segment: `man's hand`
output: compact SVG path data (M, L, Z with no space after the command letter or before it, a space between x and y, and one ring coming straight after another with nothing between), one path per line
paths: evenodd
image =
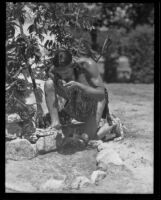
M64 84L65 87L69 89L75 88L79 88L81 84L78 82L74 81L70 81L70 82Z

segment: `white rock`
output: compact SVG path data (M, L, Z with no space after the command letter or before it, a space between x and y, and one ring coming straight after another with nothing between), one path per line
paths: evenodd
M22 120L21 119L20 117L17 113L13 113L13 114L8 115L7 120L8 123L18 122Z
M108 148L109 149L113 148L114 143L112 142L104 142L100 143L97 147L98 152L99 152L103 150Z
M88 143L88 145L94 148L96 148L100 145L104 143L103 142L102 140L90 140Z
M43 152L44 150L44 138L42 137L38 139L36 143L36 150L39 152Z
M36 192L36 188L33 187L30 182L22 182L24 183L17 181L13 182L6 182L5 185L5 190L11 190L15 192L20 192L27 193Z
M112 163L116 165L123 165L123 162L117 152L112 149L107 149L107 148L99 152L96 158L97 163L100 163L101 162L107 165L110 163Z
M85 133L84 132L81 136L82 139L86 142L90 141L89 140L89 136Z
M97 170L105 171L106 173L107 169L107 165L105 163L99 162L97 165Z
M83 176L80 176L76 177L76 179L72 182L71 186L73 189L77 189L88 186L91 182L90 181L87 177Z
M46 191L46 192L50 191L59 190L63 188L65 184L64 181L65 180L50 179L45 182L45 183L41 185L40 190Z
M56 149L56 142L55 135L51 135L49 136L41 137L37 140L36 145L37 152L41 153L46 152L48 152Z
M100 180L104 179L106 176L106 172L100 170L96 170L95 172L94 170L91 176L91 181L92 183L97 185L98 184Z
M8 135L9 133L8 137L10 135L14 135L14 134L19 137L20 136L22 132L22 128L19 124L18 122L22 121L19 115L15 113L7 116L6 117L6 130Z
M36 156L36 152L35 150L29 141L25 139L18 139L20 138L13 140L9 142L6 142L6 159L21 160L26 159L30 159Z

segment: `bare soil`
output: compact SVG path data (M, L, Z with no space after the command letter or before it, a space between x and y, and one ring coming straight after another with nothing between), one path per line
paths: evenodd
M116 150L124 162L125 166L118 166L120 167L113 166L109 167L107 175L97 186L93 185L77 190L72 190L70 187L58 192L87 193L153 193L153 117L153 106L154 84L108 84L107 87L109 92L110 112L119 117L126 126L128 130L123 141L115 142L111 141L112 148ZM93 170L96 170L96 160L95 160L97 153L96 149L87 149L80 151L73 151L69 150L64 152L51 152L44 155L41 155L31 160L20 161L6 160L6 192L39 192L40 185L50 178L52 177L57 178L65 176L67 177L69 182L79 175L84 175L89 178Z

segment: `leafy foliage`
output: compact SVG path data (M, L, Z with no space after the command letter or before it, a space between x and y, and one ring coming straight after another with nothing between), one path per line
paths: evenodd
M100 46L100 43L98 42L99 36L99 29L103 27L105 29L111 29L115 28L118 29L123 28L128 32L132 29L136 27L138 25L142 25L146 24L150 25L154 25L154 4L152 3L102 3L98 2L100 3L84 3L87 8L89 9L90 13L95 15L94 26L96 27L90 32L91 36L92 44L92 48L95 50L99 50Z
M154 81L154 27L148 26L149 25L146 25L142 26L138 26L132 31L130 33L128 37L124 46L124 50L126 55L130 58L132 70L133 70L132 78L132 82L133 81L137 82L150 83Z
M42 99L42 93L41 89L37 87L35 79L36 78L46 79L44 71L51 65L51 60L47 61L41 57L40 45L48 52L48 57L53 57L56 50L60 47L64 47L70 50L74 56L79 56L78 52L79 52L81 40L75 39L72 33L77 30L81 33L84 31L89 33L93 28L93 18L89 14L88 9L84 7L84 4L80 3L52 3L30 2L20 2L16 3L8 2L6 4L6 75L6 112L19 112L25 109L29 110L25 103L25 97L33 90L36 98L38 110L37 113L37 118L41 117L42 109L40 104ZM24 33L24 25L28 19L27 14L30 13L32 20L32 22L28 28L29 34ZM48 39L43 46L43 44L46 35L55 35L55 39ZM32 68L32 64L36 64L36 68L39 67L39 70ZM24 75L24 80L20 79L19 74ZM16 35L16 30L20 29L20 34ZM28 82L29 75L32 81L32 84Z
M112 43L109 50L106 54L105 71L104 78L107 82L111 82L116 81L116 70L117 64L116 60L122 55L128 57L130 62L130 66L132 69L132 75L131 80L132 82L147 83L152 83L154 79L154 27L149 25L146 25L142 26L138 26L134 29L133 29L128 33L123 29L111 29L110 32L111 37L113 42Z

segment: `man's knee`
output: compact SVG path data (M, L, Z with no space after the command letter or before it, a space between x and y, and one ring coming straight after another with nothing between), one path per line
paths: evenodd
M45 80L44 89L46 92L50 91L54 91L54 85L53 80L49 79L46 81Z

